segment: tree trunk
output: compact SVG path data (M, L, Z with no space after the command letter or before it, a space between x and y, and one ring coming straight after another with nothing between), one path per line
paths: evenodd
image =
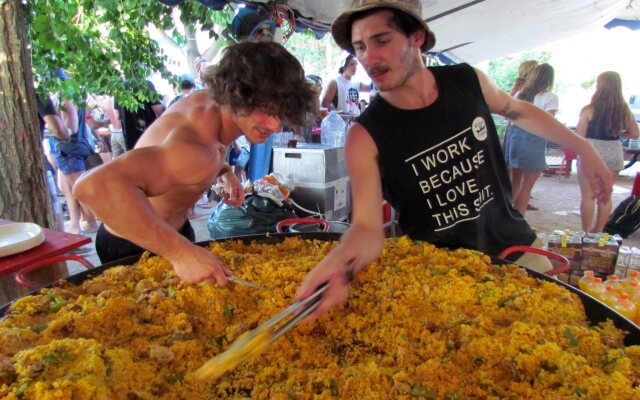
M34 222L46 228L53 227L53 216L49 191L45 179L44 161L39 124L36 110L31 61L28 53L26 27L23 8L20 0L0 1L0 31L5 39L0 42L0 218L21 222Z

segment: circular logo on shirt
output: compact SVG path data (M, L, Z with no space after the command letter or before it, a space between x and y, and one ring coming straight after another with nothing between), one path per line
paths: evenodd
M487 137L487 127L485 121L482 117L476 117L473 121L472 125L472 129L473 133L477 140L482 141L484 141Z

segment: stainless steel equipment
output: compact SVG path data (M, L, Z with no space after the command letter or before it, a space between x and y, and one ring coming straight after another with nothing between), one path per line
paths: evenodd
M307 210L322 214L324 219L334 221L346 221L351 210L351 194L350 183L347 171L343 147L331 147L318 144L312 144L300 143L297 148L274 148L273 171L279 173L284 177L293 180L295 188L291 194L293 201ZM301 216L307 216L312 214L297 209L296 213Z

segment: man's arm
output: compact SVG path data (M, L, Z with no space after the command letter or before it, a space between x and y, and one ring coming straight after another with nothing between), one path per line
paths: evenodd
M194 245L181 235L156 212L149 199L166 193L177 185L197 184L214 175L223 163L219 155L188 139L194 136L190 130L176 128L163 145L145 147L133 150L98 168L94 169L80 178L74 187L74 196L89 207L114 233L127 239L150 251L163 256L171 262L179 277L189 282L209 281L224 285L228 271L223 268L219 260L209 251Z
M75 134L78 130L79 125L78 116L78 111L74 104L70 101L65 99L61 99L58 107L61 117L65 124L69 129L71 134Z
M298 292L298 298L305 298L324 282L329 282L329 288L324 292L322 301L316 311L310 317L310 321L317 318L332 308L347 300L349 284L356 273L379 257L382 251L384 240L381 181L377 159L378 152L374 141L363 126L356 123L350 128L345 148L347 165L351 182L353 206L351 224L348 230L341 236L339 244L306 276Z
M110 122L109 120L96 121L93 117L90 110L86 108L85 116L86 114L86 122L89 127L92 131L97 132L100 128L104 128L109 126Z
M43 102L37 96L36 101L38 114L42 117L48 130L52 132L59 140L66 140L69 135L67 127L64 122L58 114L50 98L46 97Z
M336 109L332 102L337 92L337 84L336 80L331 80L327 86L326 86L322 95L321 106L328 109Z
M509 119L527 131L568 148L580 155L582 160L581 165L585 174L588 178L595 197L600 201L605 201L610 198L613 182L608 168L591 143L584 138L572 132L548 113L528 102L515 99L497 87L483 72L476 70L485 100L491 112L499 114Z
M48 129L53 132L56 137L61 140L65 140L69 137L68 130L66 126L60 117L56 114L42 116L45 122Z

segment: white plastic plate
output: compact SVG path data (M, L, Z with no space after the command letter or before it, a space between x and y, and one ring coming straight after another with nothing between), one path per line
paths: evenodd
M45 239L44 233L41 227L34 223L10 223L12 224L0 225L0 257L3 257L19 253L35 247L41 244Z

